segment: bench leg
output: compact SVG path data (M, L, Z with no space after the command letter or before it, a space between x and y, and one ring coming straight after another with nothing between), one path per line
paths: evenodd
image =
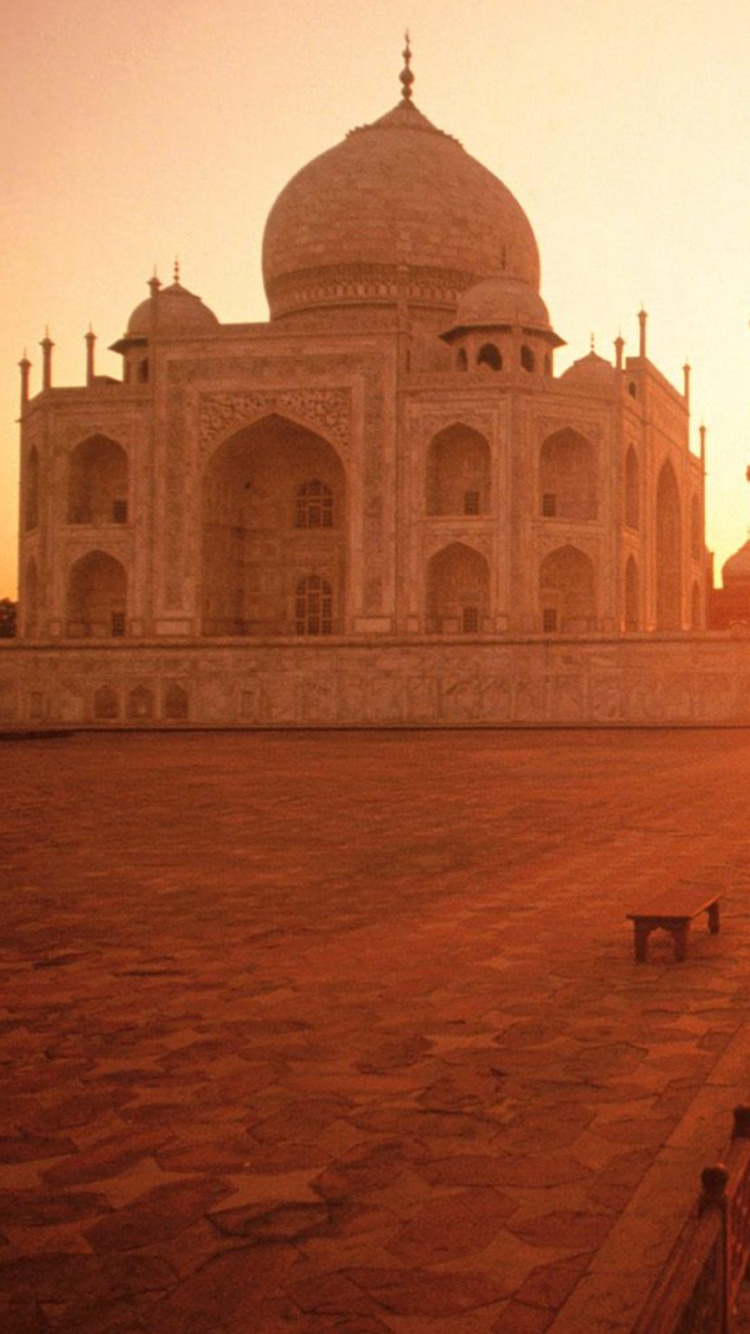
M672 933L674 941L675 957L676 961L681 962L687 958L687 946L688 942L689 924L685 924L677 926L672 929Z
M635 958L636 962L645 962L647 959L647 950L650 928L645 924L635 922L634 925L634 938Z
M713 934L719 933L719 905L718 901L715 903L710 905L708 909L708 919L709 931Z

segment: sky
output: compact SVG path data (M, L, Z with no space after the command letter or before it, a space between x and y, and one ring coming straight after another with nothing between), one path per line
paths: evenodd
M720 565L749 536L750 494L744 475L750 455L750 3L739 0L461 0L157 0L4 0L0 69L0 509L0 597L16 595L19 359L29 351L32 394L41 387L41 340L47 326L54 343L53 384L74 385L85 382L85 334L90 324L97 336L97 372L120 376L120 358L106 349L120 336L154 269L168 282L178 256L182 282L228 323L268 317L259 268L263 228L274 198L297 170L356 126L376 119L399 100L404 28L411 29L415 105L506 183L532 220L542 259L542 289L554 326L567 343L556 358L557 373L588 351L592 334L599 354L610 357L619 331L636 355L639 308L648 310L648 355L679 389L686 359L693 366L691 444L697 453L699 423L707 425L707 541Z

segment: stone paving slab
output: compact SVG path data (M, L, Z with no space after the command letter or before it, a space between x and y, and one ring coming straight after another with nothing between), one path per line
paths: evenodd
M0 1327L12 1334L334 1334L626 1334L696 1195L699 1171L727 1142L734 1103L750 1095L750 828L747 793L750 735L743 731L560 732L103 734L0 741L3 947L0 971ZM727 887L721 934L693 930L688 961L676 965L668 938L652 937L650 963L636 966L624 911L634 897L686 877Z

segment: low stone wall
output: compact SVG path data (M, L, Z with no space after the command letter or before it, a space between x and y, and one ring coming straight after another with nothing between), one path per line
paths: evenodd
M27 644L10 640L0 646L0 727L6 730L95 727L322 727L630 725L750 725L750 637L718 633L698 636L644 636L465 641L319 641L148 643Z

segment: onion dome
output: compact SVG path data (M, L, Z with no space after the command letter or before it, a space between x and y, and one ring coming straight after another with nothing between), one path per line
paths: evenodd
M217 316L195 295L182 286L176 273L175 279L169 287L161 288L157 279L150 280L152 295L137 306L130 316L124 338L112 345L112 350L125 351L130 346L147 341L154 336L169 338L193 337L215 332L220 326Z
M741 584L750 585L750 539L731 556L727 559L722 568L722 579L724 586Z
M546 305L539 294L527 282L505 275L487 278L469 288L459 297L453 327L442 335L447 341L470 329L509 329L520 327L524 332L539 334L555 347L564 343L552 330Z
M597 382L606 387L611 387L613 383L614 367L612 363L599 355L592 349L586 356L575 361L572 366L567 369L560 378L589 385Z
M313 160L293 177L278 197L267 220L263 246L263 274L272 320L298 311L366 304L393 305L399 298L418 308L452 313L459 294L483 278L504 276L518 280L536 293L539 285L539 256L534 234L523 210L506 186L448 135L435 127L411 102L409 92L396 107L374 123L351 131L345 140Z

